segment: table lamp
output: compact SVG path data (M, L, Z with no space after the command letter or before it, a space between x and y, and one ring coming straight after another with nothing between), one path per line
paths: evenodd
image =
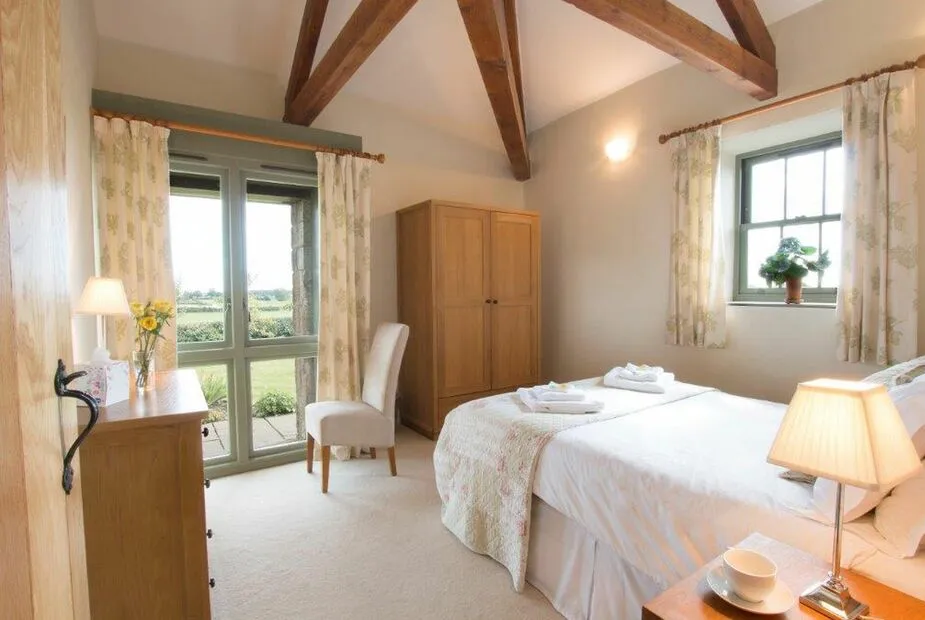
M89 277L75 308L75 314L84 315L94 315L99 316L97 334L98 344L91 357L91 362L102 363L109 361L110 355L106 347L106 335L105 320L101 317L110 316L130 316L130 309L122 281L115 278Z
M90 362L77 365L77 369L86 371L86 375L78 379L73 385L74 389L79 389L88 393L103 407L129 399L129 372L128 361L111 361L109 352L106 347L106 329L104 316L129 316L131 312L121 280L113 278L90 277L87 282L75 308L75 314L86 315L95 315L97 319L97 335L98 345L92 354Z
M843 620L853 620L868 613L869 607L853 598L841 576L841 549L844 484L872 490L889 490L916 472L922 466L903 423L885 387L878 384L827 379L799 383L768 456L768 462L801 472L837 481L832 568L825 580L811 587L799 597L802 603L826 616Z

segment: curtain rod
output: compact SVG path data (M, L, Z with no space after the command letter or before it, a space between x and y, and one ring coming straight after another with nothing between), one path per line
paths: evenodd
M663 144L675 137L703 129L732 122L829 93L851 84L866 81L883 74L918 68L925 69L925 54L914 60L882 68L873 72L855 77L798 95L767 104L739 113L706 122L669 133L660 135L658 139L659 143Z
M91 114L109 119L116 118L141 121L175 130L199 134L233 139L256 143L266 144L309 151L332 153L338 155L351 155L359 158L370 159L381 163L385 163L385 155L307 143L291 140L268 137L178 122L120 113L113 111L91 108Z

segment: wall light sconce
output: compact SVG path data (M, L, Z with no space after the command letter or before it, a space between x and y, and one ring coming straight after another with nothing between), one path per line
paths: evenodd
M621 162L627 160L633 148L630 140L623 138L616 138L605 144L605 153L608 159L614 162Z

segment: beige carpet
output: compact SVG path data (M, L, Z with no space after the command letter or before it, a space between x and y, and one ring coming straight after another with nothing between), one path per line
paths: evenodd
M210 571L217 583L212 593L213 616L216 620L359 619L454 619L561 618L545 598L529 585L523 595L513 592L509 574L491 559L470 552L442 526L432 463L433 442L402 428L397 437L398 478L390 478L384 449L377 460L365 459L332 463L329 494L320 494L320 462L312 475L306 474L304 462L214 480L206 495L208 524L215 534L209 545Z

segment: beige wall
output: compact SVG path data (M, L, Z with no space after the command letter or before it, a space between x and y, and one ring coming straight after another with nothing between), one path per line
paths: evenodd
M597 374L629 360L663 365L677 372L682 380L715 385L730 392L777 400L788 400L797 381L820 375L861 377L872 368L835 362L834 309L729 306L728 310L729 347L724 350L699 350L665 346L663 331L667 304L671 177L667 149L656 142L658 134L756 106L757 102L686 66L678 66L651 77L564 118L531 135L534 178L526 184L526 208L540 210L544 219L544 358L549 378L564 380ZM782 96L788 96L925 53L925 5L919 0L828 0L771 27L776 42ZM751 134L765 127L839 107L838 96L724 127L725 143L747 144L752 137L778 134L782 141L808 127L777 128ZM628 161L615 165L604 158L603 145L617 135L630 138L636 146ZM925 92L919 79L920 143L925 147ZM727 212L731 220L731 192L725 192ZM925 321L920 320L922 339L925 343ZM828 121L821 115L820 128Z
M523 185L512 179L499 137L496 150L484 147L484 138L479 142L460 137L454 127L443 127L380 104L341 93L312 126L362 136L366 151L383 152L388 156L386 163L376 168L373 175L372 274L372 323L397 319L395 237L395 210L431 197L523 208ZM181 57L157 50L102 38L99 42L98 69L95 87L99 89L271 119L281 119L285 87L272 76L200 60Z
M94 226L92 212L92 175L91 171L92 151L91 133L92 127L89 111L96 64L96 33L93 0L69 0L61 3L63 104L66 120L66 170L68 189L68 232L69 280L72 302L76 302L88 277L95 273L94 245ZM74 362L88 360L96 342L95 319L91 317L74 317L73 322Z

